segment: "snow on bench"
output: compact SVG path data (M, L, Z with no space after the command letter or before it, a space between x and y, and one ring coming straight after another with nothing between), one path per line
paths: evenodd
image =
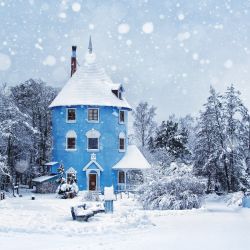
M71 207L71 212L73 220L82 221L83 221L87 222L89 218L95 215L95 214L105 212L105 210L102 204L98 204L94 206L90 206L88 209L86 204L85 204L74 207Z

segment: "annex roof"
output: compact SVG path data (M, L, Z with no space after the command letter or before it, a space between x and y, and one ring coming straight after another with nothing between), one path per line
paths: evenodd
M143 170L148 169L151 167L149 163L138 148L134 145L128 145L127 150L123 158L116 164L111 168L119 170L117 169L138 170Z
M58 162L49 162L47 163L43 164L46 166L52 166L58 164Z
M59 106L91 105L96 106L111 106L132 109L128 103L125 98L120 99L111 91L123 87L119 84L113 83L111 79L107 75L105 71L96 61L96 57L94 53L88 53L85 58L83 65L79 66L77 70L62 89L57 96L49 106L51 108Z
M56 175L47 175L43 176L37 177L31 180L34 182L41 183L47 181L48 181L57 177L59 176Z

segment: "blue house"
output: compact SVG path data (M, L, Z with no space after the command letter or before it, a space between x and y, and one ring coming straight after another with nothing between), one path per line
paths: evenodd
M77 69L76 52L76 46L72 46L71 71L71 77L53 101L50 106L52 113L52 128L53 140L52 159L54 163L58 162L64 166L67 180L74 173L77 178L77 182L80 190L100 191L103 192L105 186L114 186L115 191L120 190L130 189L132 184L137 184L128 177L133 173L139 172L150 167L150 165L136 146L128 144L128 114L131 110L131 107L126 100L124 96L124 89L122 85L118 83L113 83L104 70L97 62L95 53L92 52L92 44L90 39L88 51L85 57L85 61ZM52 172L57 170L52 165Z

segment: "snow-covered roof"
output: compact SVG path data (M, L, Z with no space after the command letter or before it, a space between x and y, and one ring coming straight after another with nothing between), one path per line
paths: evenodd
M117 89L123 86L120 84L113 83L111 79L107 76L104 70L96 61L95 55L94 53L90 54L88 53L85 58L85 63L78 67L77 71L74 74L68 81L50 105L49 107L51 108L59 106L89 105L100 106L108 106L121 107L131 109L130 105L128 103L125 98L119 99L112 91L113 89Z
M128 145L127 150L124 156L117 164L112 167L114 169L125 169L138 170L149 169L150 167L150 165L138 148L134 145Z
M71 167L65 172L68 174L75 174L78 172L72 167Z
M44 176L37 177L31 180L34 182L36 182L41 183L47 181L56 177L56 175L46 175Z
M47 163L43 164L46 166L52 166L58 164L58 162L49 162Z

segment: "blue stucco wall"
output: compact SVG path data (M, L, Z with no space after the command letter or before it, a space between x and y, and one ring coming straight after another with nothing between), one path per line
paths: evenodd
M126 149L128 144L127 135L128 110L125 109L125 124L119 124L119 109L115 107L99 107L99 123L92 123L88 122L87 117L88 114L87 109L94 106L71 106L69 107L56 107L52 108L52 124L53 144L52 157L53 161L57 161L63 164L66 172L72 166L77 172L77 177L78 185L80 190L87 190L87 185L86 172L82 169L91 161L91 152L87 152L87 141L86 132L92 129L98 130L101 134L99 141L100 144L98 152L94 152L96 155L96 161L101 165L104 170L100 174L100 188L103 193L104 186L109 186L114 185L114 189L117 190L117 173L111 169L124 155L124 152L119 152L119 133L124 132L126 136ZM77 133L76 146L76 151L66 151L66 135L69 130L73 130ZM76 123L66 123L66 116L67 108L76 108ZM93 163L88 169L93 169L97 168Z

